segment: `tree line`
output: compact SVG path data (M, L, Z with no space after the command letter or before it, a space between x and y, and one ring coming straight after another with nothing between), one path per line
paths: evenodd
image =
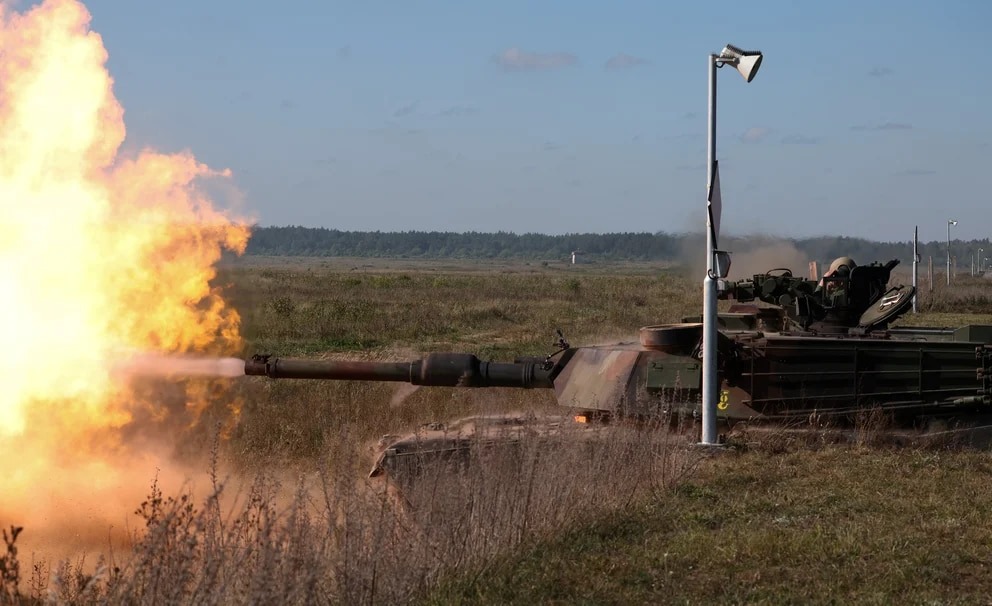
M255 226L245 254L275 256L488 259L512 259L546 261L568 260L576 250L586 262L603 261L684 261L698 257L704 248L702 234L657 232L579 233L552 235L535 233L411 231L395 232L369 231L347 231L297 226L267 227ZM882 242L839 236L823 236L794 239L759 236L723 236L720 246L736 254L753 252L763 248L789 245L810 260L825 262L840 256L849 256L860 262L899 260L906 265L912 262L912 241ZM992 244L987 240L952 241L950 252L959 272L970 270L972 258L992 257ZM941 269L946 261L947 250L946 241L920 243L921 260L925 265L932 256L935 268Z

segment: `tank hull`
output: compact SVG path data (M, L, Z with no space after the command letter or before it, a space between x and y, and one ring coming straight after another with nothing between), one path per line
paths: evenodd
M724 329L719 332L719 395L717 418L726 423L820 418L850 419L867 409L882 409L899 421L988 412L992 403L991 381L992 347L985 338L992 335L992 327L972 326L952 330L925 328L850 336L772 332L744 329ZM591 413L644 417L663 415L696 418L701 414L701 324L683 324L643 328L641 342L578 348L565 354L554 382L559 404ZM678 331L678 338L665 339L665 331Z

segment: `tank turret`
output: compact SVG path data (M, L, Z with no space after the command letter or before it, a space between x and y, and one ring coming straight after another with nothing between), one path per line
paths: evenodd
M842 257L835 260L819 282L794 275L790 270L783 268L770 270L763 274L754 275L752 279L733 282L722 282L718 297L744 303L758 301L782 308L792 329L825 334L860 332L884 328L910 308L914 291L912 287L898 286L888 288L891 271L900 262L895 259L883 264L877 263L858 266L850 257ZM884 303L882 310L872 310L877 303Z

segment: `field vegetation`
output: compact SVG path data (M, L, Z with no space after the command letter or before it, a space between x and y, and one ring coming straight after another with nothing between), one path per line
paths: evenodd
M238 421L219 434L203 429L177 437L177 452L202 455L213 480L209 495L165 494L155 485L137 509L144 524L126 550L95 563L24 564L11 527L0 550L0 602L123 603L718 603L984 603L992 586L992 527L985 523L992 508L989 454L946 444L897 448L871 438L872 424L855 444L792 440L775 434L731 441L734 447L716 456L686 446L693 440L659 427L606 431L568 425L547 435L520 438L512 449L477 444L476 456L427 469L414 492L368 474L379 438L475 414L561 415L547 390L408 389L388 384L258 380L229 381L224 393L242 403ZM216 281L243 318L244 355L264 351L275 355L409 361L431 351L464 351L489 360L550 353L558 327L574 345L636 338L636 328L698 314L700 285L666 264L475 263L398 260L253 258L227 265ZM992 323L992 280L959 278L952 286L921 292L921 313L905 321L918 324Z

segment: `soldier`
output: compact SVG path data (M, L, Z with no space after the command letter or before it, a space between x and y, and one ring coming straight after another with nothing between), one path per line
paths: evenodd
M851 258L846 256L835 259L824 274L823 278L831 277L835 275L840 276L849 276L851 271L857 266L856 262ZM821 285L824 283L821 279Z
M828 297L833 298L845 291L845 286L846 282L842 280L827 280L827 278L846 278L850 276L852 270L857 266L855 261L851 258L846 256L835 259L823 275L817 287L816 292L821 292Z

